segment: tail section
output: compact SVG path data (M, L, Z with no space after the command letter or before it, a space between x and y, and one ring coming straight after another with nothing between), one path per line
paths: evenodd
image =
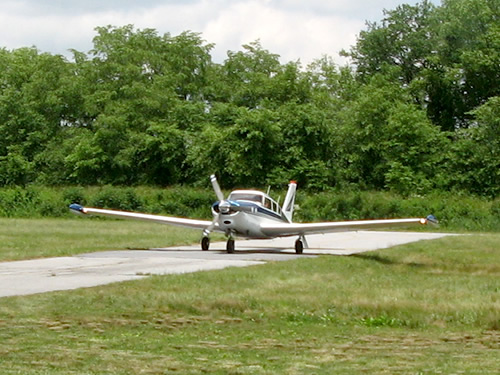
M297 184L295 181L290 181L287 193L282 207L283 213L288 221L289 221L291 224L293 215L295 198L296 194Z

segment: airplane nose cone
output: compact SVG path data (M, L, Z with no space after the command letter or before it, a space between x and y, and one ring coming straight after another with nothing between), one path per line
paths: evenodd
M231 206L230 202L226 201L224 201L219 204L219 208L221 213L226 214L230 212Z

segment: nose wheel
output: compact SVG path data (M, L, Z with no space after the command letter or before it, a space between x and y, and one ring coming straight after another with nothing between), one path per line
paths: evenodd
M201 241L201 247L203 251L205 251L209 250L210 242L210 241L209 237L203 237Z
M227 241L226 248L227 253L234 253L235 247L235 242L233 238L229 238ZM210 242L210 241L209 237L202 237L201 244L201 248L204 252L205 251L209 250Z
M235 242L234 239L230 238L227 241L226 247L227 253L231 253L230 254L234 253L235 246Z

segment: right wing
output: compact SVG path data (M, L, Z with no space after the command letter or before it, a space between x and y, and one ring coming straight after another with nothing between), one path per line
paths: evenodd
M313 234L352 231L372 229L389 228L400 226L419 225L424 225L436 222L436 220L431 214L426 218L387 219L371 220L347 221L312 223L263 223L260 228L263 233L270 237L274 237Z
M72 212L81 215L85 215L89 214L92 215L105 216L126 219L132 219L152 222L177 226L204 230L213 223L209 221L191 219L156 215L139 213L123 211L102 209L85 207L77 204L71 204L69 207ZM218 226L216 223L214 230L218 232Z

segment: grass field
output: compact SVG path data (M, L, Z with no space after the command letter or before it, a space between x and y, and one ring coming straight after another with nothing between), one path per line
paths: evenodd
M284 374L347 374L368 373L405 374L497 374L500 367L500 234L475 234L420 242L348 257L327 256L248 267L181 275L156 276L136 281L119 283L88 289L0 299L0 374L7 374ZM21 236L8 220L2 224L0 248L3 259L56 255L108 248L163 246L168 244L170 233L155 225L150 233L141 223L111 221L87 223L79 220L15 221ZM53 241L43 238L52 231L59 232L58 239ZM24 251L18 237L25 237L28 250ZM86 236L96 236L95 242L87 243ZM10 239L12 245L4 247L4 238ZM183 233L178 240L189 241ZM48 251L51 246L59 248L56 252ZM113 231L122 233L112 239ZM46 229L36 229L42 223ZM194 232L194 242L200 233Z
M156 224L132 221L92 219L12 219L0 218L0 261L28 259L56 256L64 256L93 251L131 248L136 249L160 247L193 243L199 241L201 237L201 233L197 231Z

